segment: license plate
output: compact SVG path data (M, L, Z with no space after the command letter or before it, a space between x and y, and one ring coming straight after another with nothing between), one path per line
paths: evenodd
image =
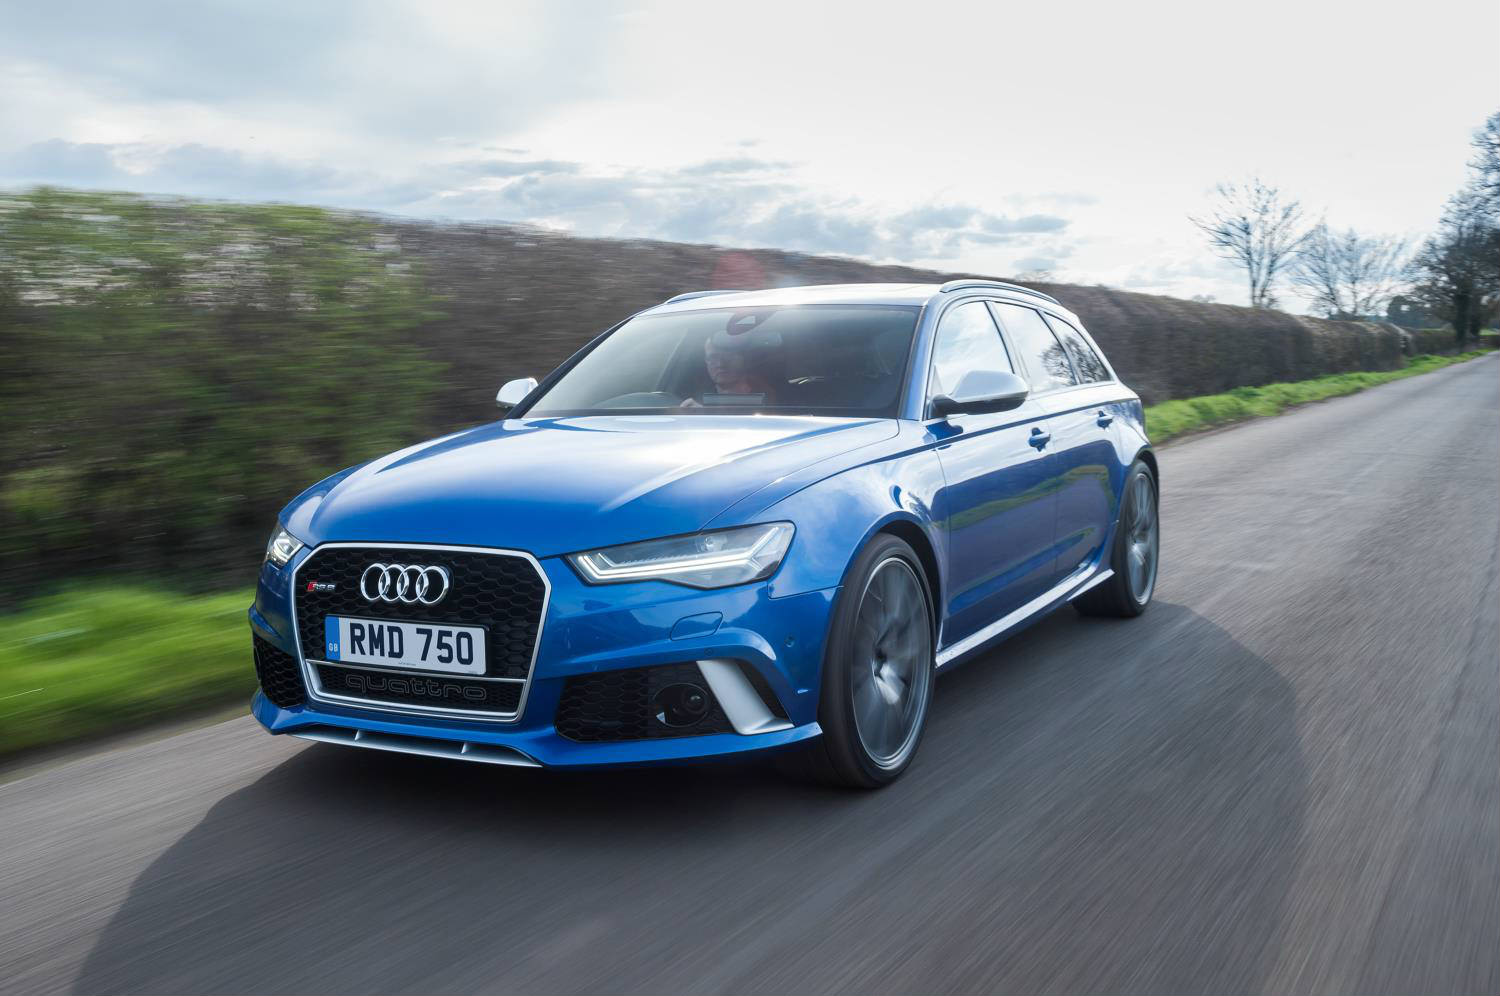
M479 675L486 671L484 628L329 616L325 620L325 658L330 661L359 663L418 670Z

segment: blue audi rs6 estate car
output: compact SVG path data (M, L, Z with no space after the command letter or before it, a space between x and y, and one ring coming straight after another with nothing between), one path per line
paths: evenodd
M1076 316L1047 295L998 281L960 280L940 285L847 285L682 294L606 330L544 380L510 381L499 392L502 420L408 448L326 478L286 505L268 546L250 619L259 685L252 712L270 732L348 745L517 766L631 766L775 750L801 769L849 786L883 786L909 767L925 729L935 676L1066 602L1087 614L1135 617L1150 604L1158 567L1158 476L1138 397L1119 380Z

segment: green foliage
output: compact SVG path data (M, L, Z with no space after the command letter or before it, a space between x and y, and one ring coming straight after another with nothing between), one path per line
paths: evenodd
M1391 371L1367 371L1337 374L1305 381L1238 388L1228 393L1166 402L1148 407L1145 412L1147 429L1153 441L1159 444L1175 436L1247 419L1274 415L1291 406L1354 393L1374 385L1426 372L1483 355L1481 350L1453 356L1422 355L1412 358L1403 369Z
M7 567L0 589L66 572L190 567L204 580L223 581L223 564L238 562L242 578L278 507L296 490L338 469L417 439L440 367L424 355L415 332L434 312L417 276L370 222L317 209L270 205L205 204L43 188L0 197L0 345L6 358L5 388L0 397L0 549Z
M250 638L245 616L249 593L186 597L139 589L96 587L61 591L0 619L0 757L24 750L112 732L239 700L247 702L255 687Z

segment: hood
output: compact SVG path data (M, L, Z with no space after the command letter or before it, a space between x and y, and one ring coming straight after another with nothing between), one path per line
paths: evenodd
M328 479L295 500L282 516L291 532L310 545L328 541L403 542L489 546L526 550L540 557L698 530L728 507L791 473L897 434L896 421L766 416L645 415L505 420L415 446Z

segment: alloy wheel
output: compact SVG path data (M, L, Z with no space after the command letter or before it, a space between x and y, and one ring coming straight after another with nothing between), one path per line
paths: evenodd
M1138 604L1144 605L1152 595L1156 578L1159 549L1159 537L1155 490L1149 477L1144 473L1139 473L1132 479L1126 540L1127 546L1127 571L1131 594Z
M851 674L853 714L860 741L871 760L881 768L894 768L903 763L914 747L925 713L931 680L926 671L933 667L932 630L925 591L912 566L902 557L892 556L879 563L868 579L855 622Z

